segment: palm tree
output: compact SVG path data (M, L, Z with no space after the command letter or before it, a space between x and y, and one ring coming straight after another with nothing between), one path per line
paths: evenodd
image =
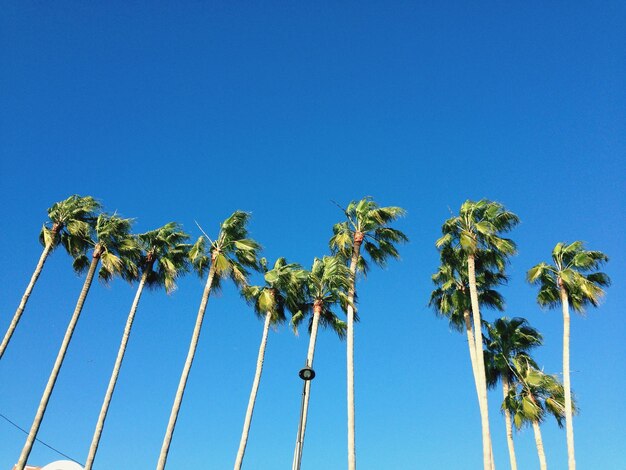
M245 417L242 435L234 467L237 470L241 469L247 443L257 394L262 372L269 329L271 325L277 325L285 321L285 311L290 310L293 314L298 311L299 284L302 271L299 265L287 263L283 257L277 259L272 269L268 269L266 258L260 258L259 264L264 275L265 285L261 286L247 286L243 288L243 294L247 301L252 305L257 316L264 319L264 327L257 360L256 371Z
M538 302L542 307L555 308L560 304L562 308L564 328L563 333L563 379L565 402L565 418L568 453L568 470L575 470L574 435L572 413L570 373L570 320L569 305L577 312L582 313L588 304L597 307L604 294L603 287L610 286L610 278L604 273L596 270L609 259L603 252L586 250L582 241L576 241L570 244L558 242L552 253L553 265L542 262L528 271L527 278L530 283L539 285Z
M140 257L138 263L141 273L139 284L127 320L115 363L95 429L84 470L91 470L98 448L103 428L122 364L137 309L144 287L155 289L164 288L168 294L174 291L176 287L176 280L188 270L190 245L185 243L189 238L180 225L174 222L170 222L162 227L136 236L137 243L141 250Z
M135 241L130 235L132 221L115 215L100 214L95 221L92 236L82 241L92 248L90 261L85 251L75 256L74 267L77 272L81 272L87 269L87 274L73 314L69 323L62 343L41 400L34 420L15 470L24 470L28 458L35 440L66 353L98 266L100 265L98 276L102 281L107 282L114 276L120 276L127 280L135 280L137 275L137 268L133 261L137 256L137 246Z
M48 210L49 221L43 225L39 238L44 248L34 272L0 346L0 359L1 359L19 322L37 280L50 253L60 244L73 256L81 248L84 239L89 236L90 228L94 221L94 212L100 208L100 204L93 198L89 196L83 197L74 194L65 200L53 204Z
M547 465L540 426L548 413L554 416L559 427L563 427L563 419L565 415L565 403L564 387L555 376L546 374L539 370L535 362L526 355L521 354L513 358L510 365L515 377L513 385L503 403L504 412L512 415L516 428L520 429L524 424L532 424L541 470L547 470Z
M510 319L504 317L496 320L493 324L486 323L487 336L485 338L485 363L488 386L492 387L496 385L499 379L502 383L503 399L507 398L515 379L515 371L513 367L513 361L528 357L528 351L542 344L542 336L537 330L531 327L525 319L517 317ZM517 470L511 419L511 414L503 407L511 470Z
M486 376L485 375L481 321L476 276L476 258L482 252L489 251L497 262L499 270L503 271L507 257L516 252L515 244L512 240L504 238L500 235L511 230L519 221L516 215L506 210L501 204L484 199L476 202L468 201L462 204L459 214L447 220L442 227L443 236L435 242L437 247L443 247L448 245L458 247L464 255L467 265L472 315L474 324L476 351L476 363L480 386L479 392L480 396L481 420L483 439L483 464L485 470L490 470L494 469L489 423Z
M355 312L354 303L356 292L356 275L357 269L365 273L369 265L361 254L361 247L363 246L371 261L380 266L384 266L389 258L400 258L395 244L409 241L406 235L399 231L388 226L395 220L405 215L405 210L395 206L380 207L369 196L357 201L353 201L343 210L346 218L344 222L337 223L333 228L333 235L330 241L330 247L333 253L339 254L348 261L351 275L351 285L348 292L347 305L347 364L348 470L356 470L355 431L354 383L354 328Z
M256 269L258 265L257 254L260 249L259 244L248 237L247 223L251 214L241 211L236 211L222 223L217 237L213 242L205 235L199 238L190 251L190 259L199 275L203 277L208 269L208 274L191 339L187 356L181 375L157 465L157 470L164 470L175 426L185 390L186 384L194 358L209 297L212 289L218 287L225 277L230 277L240 288L247 283L248 268Z
M306 367L312 368L315 350L317 334L319 326L332 328L342 340L345 336L346 324L333 311L333 307L338 304L345 309L348 304L348 292L351 286L350 277L350 272L341 258L334 256L325 256L321 259L315 257L311 270L304 273L302 287L302 303L299 310L292 318L292 324L297 333L298 327L307 316L309 317L309 330L310 336L306 362ZM294 460L301 460L301 453L306 427L311 381L305 381L301 423L298 437Z

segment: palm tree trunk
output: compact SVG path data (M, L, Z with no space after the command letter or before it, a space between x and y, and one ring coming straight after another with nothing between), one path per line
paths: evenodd
M95 249L91 263L73 314L69 323L60 349L42 397L35 417L26 441L18 461L14 470L24 470L46 410L51 395L66 353L84 304L86 298L92 283L93 279L99 260L98 248Z
M506 432L509 455L510 460L511 470L517 470L517 466L515 452L513 437L513 432L510 412L506 409L504 409L505 421ZM505 400L508 396L510 387L508 378L506 375L502 375L502 382L503 396Z
M41 273L45 262L53 247L53 242L46 244L46 245L37 264L34 272L21 300L8 329L0 346L0 359L1 359L20 320L28 300L37 280Z
M126 350L132 327L139 302L147 277L148 271L144 271L139 284L129 313L119 349L112 373L98 419L90 447L84 470L91 470L98 448L104 424L115 388L121 366Z
M471 302L474 326L476 361L479 383L479 401L481 416L481 420L483 443L483 460L484 470L495 470L495 466L493 462L488 411L488 405L486 379L484 362L482 328L476 283L475 268L475 260L473 255L468 255L468 276Z
M296 446L296 451L294 455L294 459L301 459L302 452L308 413L308 407L310 394L311 380L306 380L304 386L305 391L304 393L302 415L300 431L300 435L298 437L299 446ZM309 344L306 363L306 366L312 368L319 322L320 316L321 316L322 306L321 302L316 301L314 305L314 311Z
M157 465L157 470L164 470L172 438L178 415L182 401L188 377L194 358L201 330L203 320L205 313L215 274L214 255L212 262L207 281L204 290L189 348L188 353L181 376L169 420Z
M469 351L471 364L475 386L477 394L479 396L479 385L478 372L476 368L476 354L475 350L476 346L474 333L473 332L473 328L470 317L470 312L466 310L463 315L465 323Z
M240 470L241 468L246 447L252 418L258 389L261 377L263 366L266 346L272 313L269 310L266 314L262 338L258 354L256 370L252 388L246 413L242 435L234 467L234 470Z
M532 423L538 454L539 459L540 463L540 470L547 470L547 464L543 444L542 437L539 424L537 421L533 421Z
M568 295L559 278L559 289L562 306L564 330L563 331L563 382L565 397L565 410L566 432L568 455L568 470L575 470L576 467L574 445L574 437L572 409L571 395L570 372L570 320Z
M357 231L354 236L353 249L350 266L351 280L350 288L348 293L346 341L347 345L347 416L348 438L348 470L356 470L355 431L355 407L354 384L354 300L356 289L356 273L357 265L360 254L360 249L363 239L363 234Z

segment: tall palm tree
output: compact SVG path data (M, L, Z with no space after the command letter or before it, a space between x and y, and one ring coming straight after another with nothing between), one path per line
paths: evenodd
M103 428L125 354L135 316L144 287L153 289L164 288L168 294L175 290L177 279L188 270L190 245L185 242L189 239L189 235L183 231L181 226L173 221L162 227L136 236L137 243L140 249L138 264L141 274L139 284L129 313L116 359L95 429L84 470L91 470L98 448Z
M264 318L264 327L258 354L256 370L244 422L242 434L234 468L236 470L241 468L248 439L257 394L262 372L267 341L270 326L281 324L286 320L285 311L288 310L295 314L299 308L299 287L302 270L299 265L287 263L286 259L281 257L277 259L272 269L268 269L266 258L259 259L259 264L264 275L265 285L261 286L245 286L242 292L247 301L253 306L255 312L259 318Z
M526 355L521 354L513 358L510 365L514 374L514 380L513 385L503 403L503 409L512 415L516 428L520 429L524 424L530 424L533 428L540 466L541 470L548 470L540 427L547 414L551 414L556 419L558 426L562 427L565 414L565 403L564 387L555 376L546 374L539 370L535 362Z
M574 434L572 413L570 373L570 320L569 305L577 312L582 313L587 305L597 306L604 294L603 287L610 286L610 278L604 273L596 270L609 259L603 252L586 250L582 241L576 241L570 244L558 242L552 253L553 266L543 262L530 269L527 274L527 278L530 283L539 285L538 302L542 307L554 308L561 304L562 310L564 327L563 332L563 379L565 402L565 418L568 453L568 470L575 470Z
M0 346L0 359L1 359L19 322L37 280L50 253L60 244L73 256L82 247L84 239L89 236L90 228L95 219L94 212L100 208L100 204L93 198L89 196L83 197L74 195L64 200L54 204L47 210L49 221L43 225L39 239L44 248L34 272Z
M157 470L164 470L175 426L185 390L188 377L194 358L208 301L212 289L218 287L224 278L229 277L239 286L243 287L247 282L248 268L256 269L258 265L257 254L260 249L259 244L248 237L247 223L251 214L241 211L236 211L221 223L218 235L215 240L211 240L205 235L200 237L190 251L190 260L198 273L202 278L208 270L208 274L191 339L187 356L181 375L157 465Z
M515 242L501 236L510 230L520 221L516 215L508 211L499 203L484 199L476 202L468 200L461 205L459 215L451 218L444 222L442 229L443 236L435 242L437 247L443 247L449 245L458 247L464 255L467 265L471 306L474 326L476 349L476 362L480 385L479 392L480 396L481 420L483 439L483 464L485 470L490 470L494 469L488 411L487 388L484 364L482 330L476 278L476 259L481 252L490 251L498 261L499 271L503 270L507 257L516 252Z
M306 367L312 368L315 350L318 326L328 327L334 330L341 339L345 338L346 325L333 311L334 305L341 305L345 310L348 304L348 292L351 285L350 272L341 258L334 256L325 256L321 259L315 258L310 271L305 271L302 286L302 303L299 310L292 318L292 324L296 332L298 327L307 316L309 317L309 328L310 336L306 362ZM303 444L306 427L311 381L309 380L304 383L304 396L300 431L298 442ZM295 459L301 459L302 445L296 447Z
M510 319L504 317L495 320L493 324L486 323L487 334L485 338L485 349L484 354L487 380L490 387L495 386L499 379L502 383L503 399L507 398L516 378L513 361L528 357L528 352L533 348L542 344L542 335L528 324L527 320L517 317ZM511 414L503 407L511 470L517 470L517 465L515 453Z
M343 211L347 220L334 225L330 246L332 252L343 256L349 264L351 276L351 285L348 292L347 307L347 330L346 334L347 350L347 386L348 470L356 470L355 427L354 387L354 328L355 312L354 303L356 292L356 273L358 269L365 273L368 268L368 263L361 254L362 246L372 262L380 266L384 266L389 258L400 258L395 244L409 241L406 235L400 231L389 226L392 222L405 215L405 210L396 206L381 207L368 196L358 201L351 201Z
M115 215L101 214L97 217L90 238L83 240L85 244L91 247L91 261L87 255L87 250L77 255L73 264L78 273L87 269L87 274L73 314L69 323L62 343L25 444L16 466L16 470L24 470L35 440L66 353L94 277L99 266L98 276L102 281L107 282L114 276L120 276L127 280L134 280L137 275L137 268L133 261L137 256L137 246L135 240L131 237L130 232L132 221Z

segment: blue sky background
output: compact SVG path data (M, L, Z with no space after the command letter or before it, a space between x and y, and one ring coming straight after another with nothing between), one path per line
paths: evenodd
M402 250L402 260L358 283L362 321L355 330L357 454L360 469L475 469L481 466L480 420L464 335L452 331L426 307L438 258L434 245L442 223L466 199L498 199L523 220L513 234L520 252L511 262L509 285L504 289L508 316L524 316L545 335L545 346L536 352L537 359L551 374L561 371L561 313L541 311L535 302L536 290L524 282L525 270L548 257L556 242L581 239L612 257L606 269L614 282L602 306L572 320L572 381L581 411L574 421L579 468L626 469L624 391L626 384L624 233L626 126L626 8L622 2L474 2L152 2L5 2L0 17L0 197L5 215L0 252L0 328L6 329L41 251L36 238L49 206L73 193L94 195L110 210L136 219L136 231L147 231L175 219L197 237L196 219L210 234L236 208L253 212L251 231L272 261L280 255L309 267L313 257L325 254L332 226L342 215L330 200L343 204L369 194L381 204L405 206L409 215L397 225L412 239ZM187 276L172 296L153 291L143 298L96 462L99 469L154 468L196 315L203 282ZM253 375L262 325L229 285L211 301L171 449L167 468L229 468L234 461ZM80 461L84 461L135 288L116 280L108 287L93 285L38 437ZM28 429L83 281L71 271L68 257L59 250L49 259L0 368L0 412ZM282 327L270 335L262 380L244 465L251 470L272 470L290 467L299 413L301 382L296 374L305 359L308 336ZM346 467L345 344L324 331L320 333L302 469L341 469ZM509 465L498 388L489 394L495 458L500 469ZM542 429L550 468L566 468L565 433L550 420ZM0 419L0 468L12 468L26 436ZM515 435L520 468L539 468L531 429ZM42 465L59 457L38 444L31 455L32 464Z

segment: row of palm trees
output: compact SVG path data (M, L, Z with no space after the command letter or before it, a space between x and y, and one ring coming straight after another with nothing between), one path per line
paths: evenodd
M345 218L333 227L329 255L315 259L310 271L279 257L271 267L260 255L261 246L248 235L249 214L238 210L222 223L214 240L204 232L193 245L179 224L172 222L156 230L132 236L132 221L113 214L100 213L101 206L93 197L72 196L51 206L40 237L44 250L0 347L0 359L6 350L48 256L60 245L71 255L75 271L88 273L16 468L24 469L94 276L106 282L116 275L139 284L131 307L84 468L91 470L144 287L174 290L179 277L191 271L207 279L158 462L157 469L164 469L210 295L224 281L231 278L264 323L256 370L234 469L241 469L261 376L269 327L286 321L289 312L294 330L308 318L310 337L306 366L312 368L319 325L331 328L347 343L348 469L356 469L354 389L354 324L358 319L355 305L357 272L366 273L370 262L383 266L389 258L399 258L397 246L408 238L390 225L405 213L400 207L379 207L370 197L352 202L343 210ZM528 271L528 281L539 285L538 304L549 307L561 305L564 318L563 385L557 378L543 373L528 352L541 343L541 335L522 318L496 320L492 325L482 319L481 308L504 309L504 300L496 288L507 281L506 267L517 246L504 235L516 226L520 219L495 201L465 201L458 214L443 223L441 238L436 242L442 263L433 277L435 288L429 302L439 314L448 317L452 326L466 332L481 420L484 470L494 469L486 389L501 381L511 468L516 469L511 426L533 425L542 468L546 468L539 425L548 412L566 424L569 468L575 469L572 415L574 411L569 378L569 306L580 313L587 304L597 305L610 278L597 270L608 258L601 252L586 250L581 242L557 244L553 252L553 264L541 263ZM311 382L305 382L302 422L298 440L304 440ZM256 287L249 284L250 271L262 272L265 284ZM337 306L347 314L345 323L336 313Z
M541 468L547 468L539 426L547 413L554 415L559 425L564 421L567 433L568 469L575 470L574 439L572 417L575 410L572 400L569 371L570 304L576 312L583 312L587 305L597 306L610 280L606 274L598 271L599 267L609 259L599 251L586 250L582 242L558 243L552 253L553 264L540 263L528 271L527 280L539 286L537 301L543 307L562 307L564 321L563 346L563 385L556 377L543 373L529 354L529 350L541 344L541 335L522 318L501 318L490 324L482 319L481 308L504 309L504 300L496 289L507 281L506 270L510 257L516 253L516 244L504 236L519 223L519 218L499 203L483 199L463 203L458 214L445 221L442 227L442 237L437 240L441 263L432 279L435 285L429 303L439 315L447 317L454 328L466 332L471 364L479 406L481 421L484 470L495 470L488 412L487 389L501 380L503 389L503 405L511 469L517 469L512 433L511 419L518 428L525 423L530 423L534 430Z
M190 237L179 224L172 222L152 231L136 235L131 234L132 220L101 212L101 204L93 198L75 195L53 205L48 211L49 220L42 228L40 240L45 248L0 347L0 359L4 353L25 309L29 297L48 257L58 247L62 245L73 260L73 267L78 273L88 272L16 468L21 470L25 467L94 277L106 282L117 276L130 281L138 281L138 287L130 309L118 352L96 425L85 466L89 470L93 467L100 439L122 364L141 296L145 287L173 292L179 277L193 270L206 281L191 338L156 468L164 469L211 292L227 279L231 279L264 322L256 370L234 468L241 469L261 376L269 327L285 321L287 312L291 312L291 323L295 330L308 317L310 337L306 366L312 367L318 326L330 327L342 338L347 337L348 389L348 467L356 468L354 429L354 373L353 350L354 323L357 319L355 304L357 271L365 272L369 266L366 258L378 265L384 265L389 258L398 258L397 244L407 241L407 236L389 225L405 213L399 207L379 207L370 197L351 203L344 209L345 220L335 225L330 243L331 254L314 260L310 271L279 257L270 270L267 260L259 257L261 246L247 234L248 212L236 211L221 224L216 237L212 239L205 233L193 244L188 243ZM248 281L251 271L261 271L265 282L263 286L251 286ZM304 438L310 382L306 382L307 391L299 439ZM347 322L342 321L334 310L337 305L347 313ZM362 246L367 256L361 253Z

